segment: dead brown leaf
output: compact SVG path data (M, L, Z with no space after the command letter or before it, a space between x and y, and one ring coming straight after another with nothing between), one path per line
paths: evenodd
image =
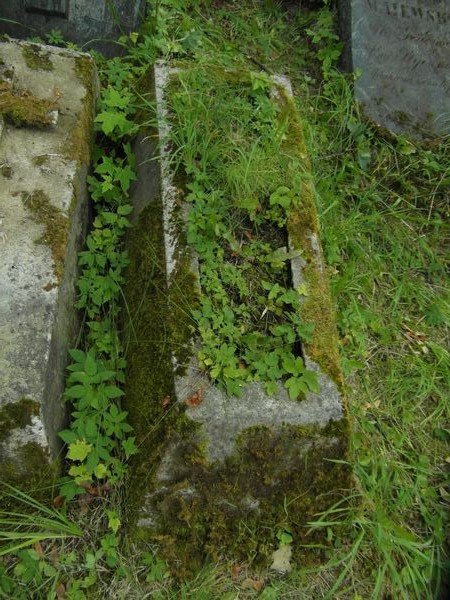
M190 396L187 398L185 402L187 406L191 407L195 407L200 405L203 401L203 391L199 389Z
M59 495L53 499L53 506L58 509L62 507L65 501L65 499L63 496Z
M264 579L258 579L246 578L242 583L242 587L252 589L257 592L261 591L264 586L265 582Z
M66 596L66 590L65 585L61 582L57 585L56 590L56 595L58 599L64 599Z
M232 565L231 570L231 576L233 580L235 580L239 578L242 568L239 564L236 563Z
M53 545L51 549L49 555L49 559L53 566L58 567L59 565L59 552L57 546Z

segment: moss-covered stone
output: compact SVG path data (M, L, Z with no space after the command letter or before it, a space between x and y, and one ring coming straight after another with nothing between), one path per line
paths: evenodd
M54 111L58 110L58 101L51 99L40 99L30 94L24 93L20 95L14 94L10 89L0 88L0 114L4 116L9 122L18 127L36 127L40 128L44 127L53 126L55 123Z
M5 440L10 434L13 429L24 427L31 424L33 416L39 415L40 407L39 403L31 399L23 398L16 402L7 404L0 409L0 442Z
M27 67L33 70L41 70L50 71L54 69L53 62L52 64L50 52L40 45L38 44L30 43L23 46L22 51L23 56L25 60Z
M279 528L289 528L294 535L293 560L304 564L318 558L314 551L303 551L300 545L317 543L320 534L308 534L307 522L318 512L324 510L342 497L342 490L350 489L350 471L345 463L347 456L348 422L341 408L332 416L315 413L315 400L310 398L290 405L306 411L313 407L309 426L296 422L264 424L263 405L254 407L248 425L238 423L236 436L223 452L211 452L211 446L222 443L221 434L233 409L239 413L239 399L229 399L230 408L219 414L212 408L210 414L216 421L210 426L196 416L196 402L203 409L207 402L214 404L214 395L202 398L203 375L199 373L198 391L186 398L180 394L180 384L192 345L191 310L196 301L198 289L188 249L182 234L176 239L175 266L167 283L164 250L163 208L160 194L144 207L129 234L128 247L130 260L124 291L128 316L124 328L128 367L125 405L135 430L140 451L133 461L128 502L129 534L133 539L157 542L173 573L181 579L196 571L206 558L243 560L267 566L278 543L276 535ZM316 302L321 299L323 325L315 312L308 316L308 305L302 305L302 317L315 323L315 335L308 346L310 357L340 382L335 336L328 339L331 349L325 347L328 333L334 334L332 312L326 287L310 291ZM318 234L317 218L310 188L306 187L301 196L305 196L304 213L296 209L291 215L289 232L306 257L305 279L309 288L327 281L316 260L314 241L308 241L310 233ZM299 130L288 140L290 152L299 159L303 149L298 143Z
M90 56L85 55L75 56L75 73L78 79L86 91L81 111L76 124L72 129L70 139L61 150L68 159L75 160L82 165L88 165L90 161L93 144L94 134L94 128L92 127L93 117L95 113L96 98L98 97L98 84L95 64Z
M61 211L52 205L45 193L41 190L37 190L30 194L22 191L22 200L25 206L32 214L34 219L39 223L45 226L45 230L43 234L35 243L48 245L51 249L54 265L54 270L56 277L60 280L63 274L68 235L69 220Z
M126 272L126 284L124 290L127 313L124 328L124 334L127 351L126 408L129 412L130 422L134 428L140 451L132 464L133 480L129 488L130 519L136 519L142 499L148 490L148 481L157 466L161 448L172 431L177 431L181 425L185 427L189 424L176 407L175 399L171 350L167 297L168 293L163 253L163 239L160 198L143 210L137 223L129 232L127 246L130 262Z
M46 449L35 442L28 442L15 449L12 455L9 449L10 437L28 426L33 426L33 417L40 417L40 407L39 403L29 398L23 398L18 401L6 404L0 410L0 482L5 481L11 485L15 485L27 490L36 489L39 497L44 498L48 492L48 487L53 481L57 474L57 463L50 464ZM10 505L8 498L3 498L0 491L0 509L7 509Z
M6 179L10 179L13 175L14 172L12 168L8 163L4 164L0 167L0 172L4 178L5 177Z
M51 462L45 449L35 442L29 442L16 449L14 459L0 447L0 482L5 482L31 495L35 500L47 503L51 502L60 466L57 461ZM16 497L8 495L9 489L0 488L0 510L6 511L18 509Z
M330 376L343 392L343 383L339 357L337 332L334 309L320 243L320 229L314 197L314 187L311 172L311 167L298 114L292 99L283 88L279 88L279 94L282 107L280 118L286 120L288 124L284 148L294 159L294 164L301 165L303 172L306 174L298 191L299 202L291 208L287 225L291 248L300 251L303 259L301 276L306 286L307 295L303 298L300 311L303 320L314 326L311 340L303 342L307 355L318 364L323 372Z

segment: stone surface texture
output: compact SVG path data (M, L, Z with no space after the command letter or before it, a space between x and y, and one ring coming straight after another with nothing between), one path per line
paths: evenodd
M69 347L74 344L79 327L74 305L76 298L77 251L81 249L88 224L88 200L86 184L98 83L95 67L89 55L47 47L43 48L52 65L51 70L29 69L24 58L25 42L9 41L0 44L0 62L14 66L13 93L41 99L57 97L59 112L56 125L39 128L19 127L6 121L0 141L0 472L0 479L20 481L29 477L38 477L52 465L56 466L60 446L56 435L65 422L65 410L62 398Z
M145 206L161 205L163 247L159 249L159 261L165 261L166 288L147 274L155 268L145 264L141 250L135 263L140 262L139 291L125 292L128 309L134 316L127 343L130 347L129 376L141 378L141 391L133 399L134 387L126 393L127 408L137 433L137 441L146 447L147 438L154 440L154 446L148 441L149 451L136 459L129 510L132 537L161 541L163 553L179 575L201 564L205 556L249 557L249 540L243 522L250 528L261 522L270 530L284 514L283 504L292 501L292 518L295 535L301 536L306 520L328 503L336 490L351 485L344 465L332 463L329 459L345 459L347 446L347 421L340 374L335 378L329 376L306 346L302 349L308 366L318 371L321 388L319 394L309 393L300 401L291 401L280 383L276 396L268 396L259 383L248 384L240 398L229 397L215 386L198 367L195 336L188 335L185 342L191 356L181 364L177 345L171 345L171 330L179 327L172 312L186 306L185 280L193 281L198 292L198 271L196 257L184 243L180 228L187 207L183 205L180 184L173 176L167 145L161 155L159 173L152 169L153 182L146 183L142 175L148 171L151 156L141 152L138 162L138 183L135 190L137 212L145 213ZM137 313L145 314L156 324L162 318L159 312L152 313L153 299L146 300L146 287L151 297L156 286L167 299L167 319L156 355L159 365L141 360L140 371L133 364L149 347L146 325ZM157 65L153 83L158 111L160 147L165 147L169 126L164 92L172 74L164 65ZM310 255L307 266L325 278L317 229L315 225L303 233L309 237ZM278 543L269 530L266 542L260 539L256 553L269 565ZM299 261L293 268L294 284L309 287L311 283L303 269L305 262ZM142 221L135 217L135 230L130 232L130 241L137 235L140 249L146 244ZM164 388L155 384L163 368L171 368L173 381ZM145 138L148 154L155 150L155 132ZM286 80L277 80L281 93L289 94ZM334 332L325 342L336 350L336 338ZM166 363L162 358L168 347L170 356ZM299 243L293 239L290 243L296 249ZM146 413L151 415L145 427Z
M95 47L109 56L120 54L121 48L115 41L121 35L137 30L145 10L145 0L10 0L0 1L0 17L17 23L5 22L0 24L1 30L11 36L25 38L44 34L56 29L60 31L66 40L74 42L83 47Z
M341 10L341 17L347 49L345 53L347 64L355 70L361 70L362 74L355 82L356 98L363 103L366 113L378 123L396 132L406 132L410 134L443 135L450 133L450 3L446 0L403 0L399 2L391 0L344 0Z

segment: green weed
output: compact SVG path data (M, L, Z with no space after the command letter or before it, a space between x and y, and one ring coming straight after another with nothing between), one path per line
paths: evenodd
M25 598L34 584L37 597L56 597L57 586L62 580L67 598L83 598L100 588L102 597L219 598L256 597L269 598L437 598L448 563L448 494L447 489L450 377L449 336L450 296L446 274L448 268L450 149L448 138L438 144L418 142L383 131L364 119L352 98L352 79L337 72L333 64L340 50L329 10L318 13L302 9L287 16L275 3L237 2L218 3L169 0L151 3L152 13L142 33L121 40L128 53L126 58L99 62L114 89L125 87L157 56L195 58L197 65L218 64L255 73L247 88L264 84L268 72L289 73L304 122L312 163L326 262L338 311L343 368L347 376L350 409L353 416L352 460L359 491L356 497L334 507L311 522L310 529L324 528L330 544L320 568L298 565L290 576L282 579L272 574L253 573L248 565L209 565L193 580L177 588L171 585L167 570L150 547L148 555L136 558L134 547L118 546L121 503L115 496L107 499L111 522L109 529L104 497L100 502L102 516L97 518L93 509L88 512L97 527L84 529L86 539L80 551L69 546L59 553L58 575L44 565L51 564L51 547L21 548L11 563L0 563L0 590L2 597ZM96 296L88 334L97 350L86 366L87 352L74 371L95 378L105 367L102 356L117 355L116 314L108 324L104 308L105 289L121 287L114 269L114 276L107 272L107 286L94 277L86 287L86 296ZM259 214L248 184L254 179L262 188L273 180L255 143L246 158L235 149L233 164L220 185L246 191L241 209ZM102 204L103 193L122 196L129 174L123 148L107 163L98 155L93 190ZM107 237L116 235L119 200L110 212L115 216L101 217L85 266L87 270L104 261L122 261L107 244ZM133 119L111 94L103 107L114 116L98 119L98 125L114 135L131 132ZM184 131L185 161L195 175L203 173L202 154L208 138L200 139L191 128ZM84 432L72 452L79 458L94 441ZM273 208L284 202L288 191L274 188ZM225 243L240 250L233 227ZM105 387L113 381L88 382L88 387ZM194 194L206 193L201 180ZM249 108L242 102L243 118L248 118ZM109 259L101 258L103 247L110 250ZM240 144L238 119L236 125L236 147Z
M311 332L299 316L300 294L290 287L287 263L296 253L287 251L285 226L291 209L301 203L299 179L293 173L302 170L295 157L284 144L287 119L281 117L279 104L272 98L274 84L266 74L250 70L234 72L224 71L220 65L196 66L189 64L179 78L179 84L169 91L168 104L173 126L170 137L179 177L186 177L187 201L190 206L187 222L187 242L198 253L201 295L199 308L192 311L201 340L200 363L214 380L230 394L237 394L248 381L263 381L267 393L276 393L278 380L282 379L292 399L318 387L315 374L305 369L302 359L294 355L294 345L301 339L308 339Z

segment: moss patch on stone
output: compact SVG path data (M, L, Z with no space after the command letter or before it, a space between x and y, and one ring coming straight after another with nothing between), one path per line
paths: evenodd
M0 410L0 482L6 482L23 490L34 490L33 495L36 499L49 500L52 487L59 470L57 460L50 464L47 450L35 442L27 442L19 448L14 450L14 459L8 451L8 438L14 431L32 425L33 417L40 415L40 407L39 403L29 398L23 398L15 402L6 404ZM18 507L15 498L1 495L4 490L0 489L0 509L6 510Z
M154 474L163 445L170 434L181 429L194 429L175 404L175 399L171 353L172 348L167 297L168 296L163 249L162 211L161 202L159 198L143 210L136 225L128 233L127 246L130 262L126 271L124 293L126 308L124 331L127 364L125 408L129 411L129 419L135 431L139 453L135 458L132 466L133 474L129 489L129 514L132 521L137 518L142 499L149 488L149 480Z
M51 250L54 264L54 273L60 282L64 271L65 256L68 236L68 230L69 220L60 210L52 205L45 193L41 190L37 190L31 193L22 192L21 196L25 207L31 212L35 221L45 226L44 234L35 242L49 246Z
M308 295L301 304L300 313L304 321L315 325L310 342L303 342L308 354L333 381L343 390L343 382L338 349L338 340L334 309L320 244L320 228L314 198L314 189L311 177L311 169L303 134L302 126L292 99L280 87L279 92L282 104L281 118L287 120L288 124L286 138L284 145L286 150L302 165L306 174L299 192L300 202L291 209L287 225L290 241L294 249L299 250L305 263L302 272Z
M93 122L95 111L95 100L96 96L94 88L96 84L95 75L95 65L92 59L88 56L77 56L75 59L75 72L78 79L86 91L85 96L82 101L83 104L76 124L71 131L70 138L65 144L61 151L66 157L72 160L76 160L78 164L89 165L90 163L94 137L94 129Z
M346 459L346 443L343 423L333 423L324 429L287 425L276 431L260 426L249 428L238 437L236 452L221 463L208 464L205 460L195 432L189 438L185 434L170 433L165 446L170 455L170 480L165 473L162 481L153 480L153 487L148 488L152 476L147 473L147 489L153 492L140 498L143 505L142 515L151 515L151 523L137 528L139 534L147 541L157 541L162 555L168 561L175 576L184 579L197 571L208 557L213 560L251 561L254 566L267 567L278 544L276 536L278 529L289 528L294 538L293 557L299 564L313 563L320 558L320 553L301 550L303 544L326 544L323 533L308 533L307 522L339 500L349 487L349 468L330 459Z
M37 166L42 166L48 163L49 159L49 158L48 154L42 154L44 155L39 155L34 157L32 160L33 164Z
M30 43L23 46L22 50L22 54L25 60L27 67L33 70L41 70L50 71L54 69L53 62L52 64L50 52L38 44Z
M0 448L0 482L5 482L31 495L35 500L48 504L52 501L54 489L60 466L56 461L49 463L47 451L36 442L27 442L16 452L13 460ZM14 495L9 495L10 489L0 489L0 509L5 511L18 510L18 503Z
M6 164L2 164L0 168L0 172L4 178L9 179L13 176L14 172L12 168L9 164L5 163Z
M29 398L23 398L18 401L4 405L0 410L0 441L4 441L13 429L22 428L28 425L31 425L33 416L39 415L40 409L39 403Z
M57 101L48 99L39 99L25 91L20 94L14 94L11 90L4 87L0 87L0 113L7 120L17 127L36 127L40 128L54 125L54 116L52 112L58 109L59 105Z

